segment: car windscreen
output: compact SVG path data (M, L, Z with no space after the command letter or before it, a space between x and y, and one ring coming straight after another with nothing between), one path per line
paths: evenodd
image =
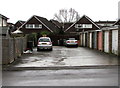
M69 40L75 40L75 38L69 38Z
M39 39L39 42L50 42L50 39L46 38L43 38Z

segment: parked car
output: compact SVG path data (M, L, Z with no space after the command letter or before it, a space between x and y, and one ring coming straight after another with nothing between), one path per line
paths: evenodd
M52 51L53 47L52 46L52 42L50 38L48 37L41 37L38 39L37 50L38 51L45 49L50 50Z
M68 38L65 42L65 46L74 46L78 47L78 40L77 40L74 38Z

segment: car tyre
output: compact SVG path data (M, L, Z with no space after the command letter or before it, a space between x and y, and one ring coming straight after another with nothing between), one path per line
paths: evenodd
M78 45L75 46L78 47Z
M39 47L38 49L37 47L37 51L40 51Z
M65 47L69 46L67 45L66 43Z
M52 48L49 50L52 51L54 49Z

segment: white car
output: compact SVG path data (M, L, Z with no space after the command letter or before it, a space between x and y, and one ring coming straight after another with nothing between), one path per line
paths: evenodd
M74 38L69 38L69 39L65 41L65 46L74 46L78 47L78 40L77 40Z
M38 39L37 50L37 51L44 50L42 49L47 49L52 51L53 47L52 49L52 42L50 38L48 37L41 37Z

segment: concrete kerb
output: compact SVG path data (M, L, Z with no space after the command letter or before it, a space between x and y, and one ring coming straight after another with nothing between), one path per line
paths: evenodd
M117 65L96 65L92 66L64 66L50 67L3 67L3 71L17 71L30 70L66 70L73 69L71 70L82 69L99 69L112 68L120 67Z

